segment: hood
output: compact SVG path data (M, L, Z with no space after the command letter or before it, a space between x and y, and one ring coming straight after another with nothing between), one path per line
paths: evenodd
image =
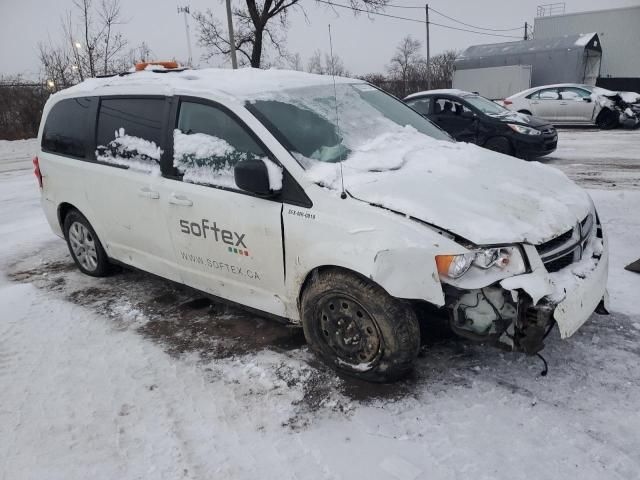
M505 123L512 123L538 128L545 126L551 126L549 122L540 118L520 113L521 112L511 112L505 115L488 115L493 118L501 121Z
M587 215L591 207L590 197L560 171L536 162L528 162L480 148L474 145L436 140L419 133L410 127L405 127L402 131L385 134L353 151L343 164L344 187L356 199L388 208L413 217L451 232L479 245L522 242L536 244L544 242L572 228ZM317 162L307 171L310 178L321 185L338 190L340 186L340 165Z

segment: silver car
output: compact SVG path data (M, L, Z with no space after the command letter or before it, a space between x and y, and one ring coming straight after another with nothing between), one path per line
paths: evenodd
M602 128L610 128L612 122L617 122L617 114L608 107L606 101L600 101L602 94L614 93L594 86L581 84L559 84L536 87L517 93L504 100L504 106L509 109L542 118L556 125L578 125L582 124L595 125Z

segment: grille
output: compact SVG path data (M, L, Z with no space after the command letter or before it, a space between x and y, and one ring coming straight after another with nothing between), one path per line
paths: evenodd
M574 255L573 251L568 254L553 260L545 263L545 268L546 266L547 271L551 273L556 272L570 265L574 260Z
M593 217L590 213L574 228L546 242L536 246L536 248L548 272L556 272L568 266L572 263L581 259L582 253L586 246L593 231Z
M571 240L573 233L573 229L571 229L557 237L550 240L535 247L541 255L543 255L548 252L550 252L564 245Z

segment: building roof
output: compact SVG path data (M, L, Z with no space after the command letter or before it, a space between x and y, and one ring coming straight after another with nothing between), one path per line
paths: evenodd
M540 52L546 52L564 50L583 50L588 47L597 36L596 32L586 34L568 35L557 37L489 44L469 46L455 61L462 61L471 60L489 57L496 57L514 55L530 54ZM596 49L600 50L599 41L595 45Z

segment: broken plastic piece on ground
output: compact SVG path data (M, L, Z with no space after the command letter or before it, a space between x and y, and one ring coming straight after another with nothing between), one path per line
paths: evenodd
M626 270L631 271L636 273L640 273L640 259L638 259L625 267Z

